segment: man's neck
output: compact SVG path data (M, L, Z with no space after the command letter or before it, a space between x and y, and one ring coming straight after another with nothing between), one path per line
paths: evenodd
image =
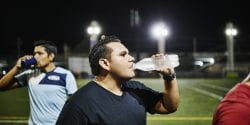
M94 80L95 82L107 90L116 95L122 96L121 95L123 94L122 87L122 83L108 77L98 76L96 76Z
M47 72L53 71L56 67L54 63L50 63L43 69L46 73Z

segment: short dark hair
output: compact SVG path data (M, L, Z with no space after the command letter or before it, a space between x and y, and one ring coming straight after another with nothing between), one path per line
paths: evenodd
M118 37L114 36L106 36L102 35L99 41L94 45L89 54L89 61L92 73L94 74L92 75L99 75L101 71L101 66L99 64L99 59L104 58L108 59L109 61L110 59L111 53L113 50L105 45L112 42L121 42L121 41Z
M36 47L37 46L41 46L45 48L45 50L48 54L49 56L52 52L55 56L56 58L57 54L57 48L56 44L50 41L42 40L38 40L40 41L35 41L33 46ZM53 62L55 59L54 57Z

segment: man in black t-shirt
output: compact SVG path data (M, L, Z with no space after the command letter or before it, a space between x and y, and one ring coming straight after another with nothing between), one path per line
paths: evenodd
M92 72L95 78L86 85L78 90L69 100L65 105L57 121L57 125L146 125L146 112L162 114L168 114L176 111L179 103L179 91L173 68L161 68L156 71L163 75L164 83L163 93L157 92L137 81L130 80L135 76L134 67L134 58L130 55L128 50L117 37L111 36L102 36L100 40L92 49L89 55L89 60ZM165 56L162 54L155 54L154 57Z

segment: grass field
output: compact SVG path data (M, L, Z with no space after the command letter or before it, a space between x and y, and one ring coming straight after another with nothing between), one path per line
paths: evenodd
M238 79L178 79L178 83L180 88L181 100L178 110L175 113L167 115L152 115L148 114L147 125L211 125L212 116L216 106L220 100L224 95L236 82L241 81ZM29 113L29 102L27 93L26 88L23 88L4 92L0 92L0 125L23 125L27 124L27 120ZM148 86L153 88L156 90L161 91L163 86L161 79L153 79L150 78L146 79L135 79L144 82ZM78 80L79 87L83 86L88 80Z

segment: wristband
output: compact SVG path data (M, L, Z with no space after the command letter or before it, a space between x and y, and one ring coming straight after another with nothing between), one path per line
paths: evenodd
M176 73L172 73L169 75L165 75L164 74L163 79L167 81L171 81L176 78Z

